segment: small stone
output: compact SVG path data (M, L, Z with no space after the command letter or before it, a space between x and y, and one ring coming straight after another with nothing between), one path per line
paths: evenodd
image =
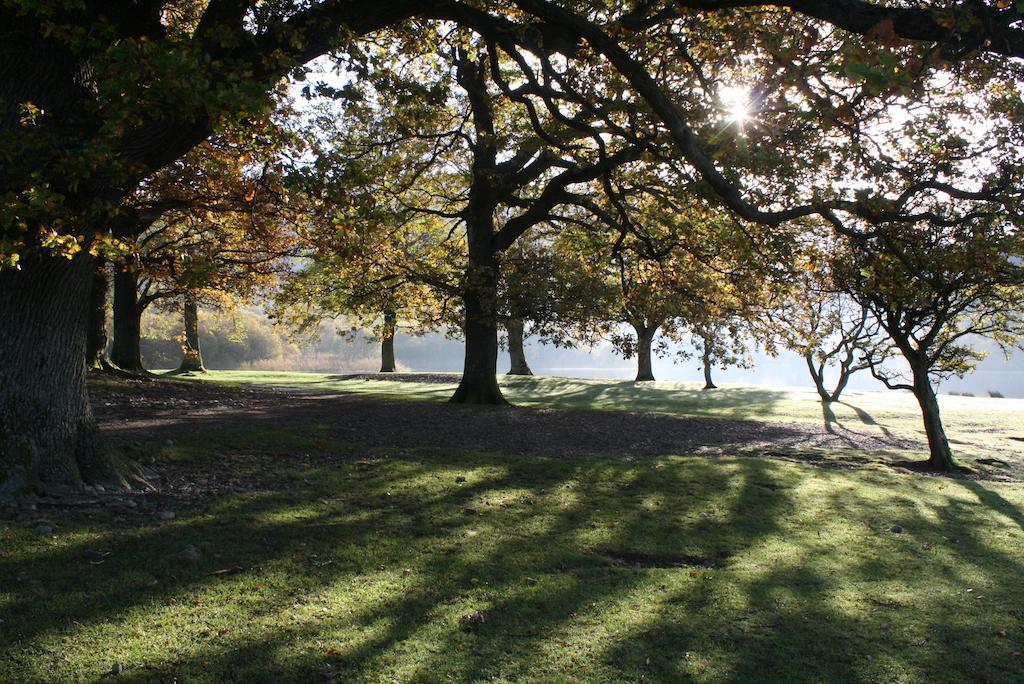
M35 530L38 534L45 535L51 534L53 532L53 528L51 526L44 524L40 524L36 526Z
M889 531L895 534L899 534L902 533L903 529L900 525L894 525L890 527L888 531Z
M173 439L167 439L165 442L165 446L172 447L175 443Z
M197 561L201 559L203 554L200 549L192 545L188 545L180 554L182 558L192 561Z
M93 487L96 492L103 493L106 491L105 487L102 485L97 484Z
M478 511L474 508L468 507L463 510L464 515L476 515Z
M454 479L456 483L465 483L467 480L467 478L463 476L458 476Z
M156 516L159 520L166 521L174 519L176 515L174 511L166 510L157 512Z
M120 663L115 662L111 667L110 672L111 675L119 675L123 669Z

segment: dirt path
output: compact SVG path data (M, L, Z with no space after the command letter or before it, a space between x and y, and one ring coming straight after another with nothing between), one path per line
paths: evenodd
M676 416L638 412L461 406L438 403L378 399L360 395L282 390L267 388L233 388L209 384L156 381L108 385L93 391L93 405L103 433L115 443L169 439L199 430L316 426L344 443L368 447L414 448L426 447L560 457L587 455L652 456L669 454L714 453L733 447L770 450L769 455L826 447L865 449L921 448L915 441L836 429L832 432L817 424L764 422Z

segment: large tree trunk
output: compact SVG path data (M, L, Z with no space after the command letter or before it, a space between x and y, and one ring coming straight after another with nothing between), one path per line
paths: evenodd
M507 375L533 376L533 374L526 359L524 347L524 324L522 319L516 318L510 318L505 321L505 327L508 338L508 345L510 360L510 369Z
M89 296L94 270L94 259L83 251L70 260L60 257L32 256L25 259L20 270L8 269L0 270L0 320L4 329L0 337L0 476L0 497L8 498L25 492L55 490L84 484L125 485L114 462L102 448L86 394L84 364Z
M140 343L141 335L141 319L142 311L138 299L138 272L127 266L114 269L113 326L113 342L110 355L111 361L120 368L126 371L138 373L146 372L142 364Z
M927 369L912 363L914 395L917 399L921 409L929 450L929 458L926 465L929 469L937 471L950 471L956 468L941 418L937 398L931 384Z
M396 371L395 353L394 349L395 331L397 317L395 311L384 311L384 325L381 346L381 373L392 373Z
M107 323L107 302L110 280L107 264L104 260L96 260L88 307L88 320L85 363L88 369L100 369L109 366L105 361L106 346L108 342Z
M476 138L472 145L472 177L467 204L464 213L467 236L468 260L463 289L465 316L465 357L463 373L459 386L450 401L454 403L489 404L507 404L497 383L498 332L497 327L498 281L500 275L498 249L495 243L494 216L499 202L495 187L497 156L491 105L487 88L487 64L461 55L458 61L457 80L467 93L471 107Z
M205 372L200 347L198 313L198 304L193 293L187 292L183 295L182 307L183 311L184 337L182 347L183 353L183 359L177 371L181 372Z
M712 371L713 363L711 347L711 342L706 336L703 340L703 348L702 359L703 373L705 380L704 390L716 389L717 388L712 379Z
M652 368L652 344L658 328L658 326L650 326L640 323L632 323L637 335L637 361L638 369L635 381L655 381Z
M479 245L474 249L471 237L470 259L464 292L465 320L465 356L463 373L459 386L450 401L454 403L487 404L507 404L497 383L498 337L496 307L497 303L498 267L496 256L489 247ZM489 243L489 238L483 242Z

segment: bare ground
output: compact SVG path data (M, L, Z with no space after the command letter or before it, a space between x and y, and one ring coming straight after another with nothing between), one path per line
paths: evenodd
M287 427L292 428L315 427L346 443L369 448L380 447L410 449L423 447L558 457L585 455L612 455L628 457L647 457L671 454L715 453L742 447L744 451L766 450L768 456L789 455L809 449L840 448L864 450L921 448L917 441L837 429L809 423L784 423L676 416L644 412L485 407L371 398L362 395L263 388L236 388L205 384L150 380L103 387L92 392L94 409L105 437L116 443L169 439L199 430ZM415 375L400 379L451 382L449 377Z

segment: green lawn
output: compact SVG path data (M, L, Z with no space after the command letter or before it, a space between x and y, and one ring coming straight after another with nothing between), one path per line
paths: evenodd
M762 458L673 456L646 460L529 457L441 450L368 450L330 440L331 429L282 429L205 432L136 447L154 460L204 472L222 461L232 474L272 485L223 497L206 506L180 507L169 522L137 509L77 509L49 519L55 531L41 535L31 521L0 525L0 682L103 682L113 662L124 665L118 680L134 682L579 682L823 682L1020 682L1024 658L1024 485L918 476L873 469L836 469ZM670 410L672 392L692 402L686 387L666 383L631 391ZM518 402L547 380L525 380L505 385ZM181 556L192 545L202 553L195 561ZM567 391L562 400L580 406L581 396ZM579 382L577 393L602 384ZM799 411L799 396L785 411Z

